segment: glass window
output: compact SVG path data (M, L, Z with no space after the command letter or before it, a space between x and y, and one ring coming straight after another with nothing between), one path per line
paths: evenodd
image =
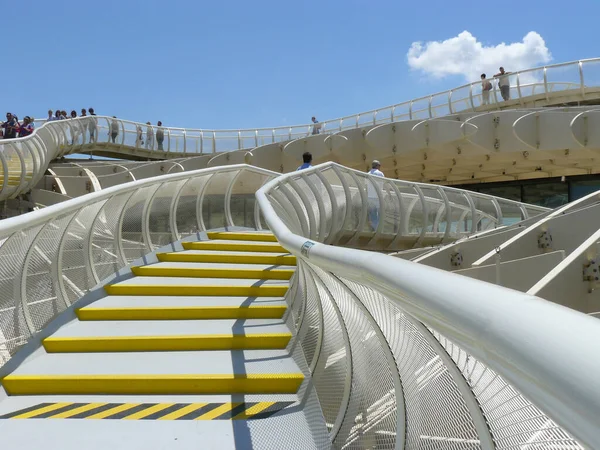
M600 179L598 180L576 181L570 182L570 197L571 201L576 200L596 191L600 190Z
M498 186L482 186L477 190L481 193L494 196L511 200L521 201L521 187L518 185L500 185Z
M563 182L554 182L550 183L526 184L523 185L523 202L550 208L555 208L563 205L568 202L568 184Z

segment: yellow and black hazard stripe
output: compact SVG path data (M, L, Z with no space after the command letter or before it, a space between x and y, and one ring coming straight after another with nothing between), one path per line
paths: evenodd
M132 420L254 420L268 418L294 403L294 402L236 402L232 403L42 403L0 416L0 419L93 419Z

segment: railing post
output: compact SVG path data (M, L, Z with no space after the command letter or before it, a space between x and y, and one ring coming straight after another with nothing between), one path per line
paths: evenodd
M171 134L170 129L167 129L167 152L170 152L171 150Z
M583 63L580 61L579 60L578 66L580 78L580 88L582 97L585 98L585 86L584 82Z
M258 147L258 130L255 130L255 147Z
M411 99L409 106L409 119L412 120L413 118L412 110L413 108L413 102Z
M546 101L549 101L548 85L547 80L547 68L545 67L544 66L543 71L544 88L546 99Z
M342 131L343 129L343 119L340 119L339 124L339 131Z
M521 91L520 82L520 73L518 72L516 73L517 87L517 92L519 97L520 105L523 106L523 99Z
M433 96L430 96L429 99L428 106L429 118L433 118L432 109L432 100Z
M356 117L356 126L354 127L358 128L359 126L359 122L360 114L357 114Z
M376 110L373 114L373 125L376 125L376 119L378 111Z
M238 150L241 150L242 148L242 142L241 135L241 131L238 131Z
M475 107L473 97L473 83L471 83L469 87L469 94L470 102L472 110L473 111L475 111Z
M183 152L186 153L187 153L187 135L185 129L183 131Z
M391 109L390 118L390 122L394 122L394 115L396 107L397 106L393 106Z
M200 154L203 154L203 131L200 131Z
M215 154L216 152L216 133L217 132L213 131L212 142L212 153Z
M448 93L448 105L450 114L453 114L452 101L452 95L453 91L451 89Z

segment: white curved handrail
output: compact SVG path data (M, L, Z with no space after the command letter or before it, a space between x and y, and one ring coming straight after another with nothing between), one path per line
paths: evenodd
M256 195L266 221L280 243L298 258L300 263L359 284L387 297L403 311L436 333L441 333L450 341L500 375L515 387L536 406L588 448L600 448L600 431L598 427L600 407L600 364L596 344L600 339L600 322L588 316L550 302L515 291L381 254L327 245L289 231L290 217L282 220L276 209L282 207L276 193L285 186L291 187L296 174L290 173L274 179L261 188ZM305 175L316 183L314 172L323 170L326 164L307 170Z

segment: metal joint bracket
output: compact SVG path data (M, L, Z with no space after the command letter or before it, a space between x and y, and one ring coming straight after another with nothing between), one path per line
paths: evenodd
M450 256L450 262L452 267L460 267L462 266L463 258L462 252L459 250L456 251L451 253Z
M583 282L587 281L589 284L588 289L588 293L592 293L596 289L597 285L600 280L600 262L596 257L583 264Z
M538 248L544 251L545 252L551 251L553 246L552 241L552 236L549 230L545 230L540 233L537 240L538 242Z

